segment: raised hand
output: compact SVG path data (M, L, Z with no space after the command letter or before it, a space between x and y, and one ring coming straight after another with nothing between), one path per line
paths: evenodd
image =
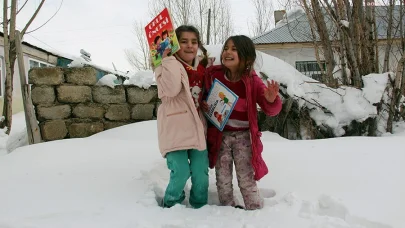
M209 68L207 67L213 66L216 58L214 57L209 57L208 59L208 63L206 67Z
M267 81L267 87L264 92L264 95L267 101L271 103L275 100L278 94L279 90L279 84L273 80L271 82Z
M166 48L163 53L162 55L162 59L170 55L168 54L171 53L171 48Z

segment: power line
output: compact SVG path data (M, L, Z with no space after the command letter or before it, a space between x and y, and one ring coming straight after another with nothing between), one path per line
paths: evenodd
M84 31L95 30L108 28L121 27L128 27L133 25L129 25L127 24L125 25L113 25L109 26L95 27L92 28L92 27L76 29L66 30L53 30L49 32L43 32L43 34L54 33L67 32L80 31Z
M37 28L30 31L26 32L26 34L33 32L41 28L47 24L50 20L54 18L61 8L63 3L63 0L62 0L60 5L58 9L52 17L50 18L43 24Z
M30 36L35 39L49 47L57 51L60 51L55 48L42 41L34 36L30 34L24 34ZM20 30L22 29L17 26L15 27L19 30ZM2 20L3 18L4 17L0 17Z
M89 37L76 37L75 39L71 39L63 40L52 41L52 43L69 43L67 42L77 43L77 41L82 42L91 42L95 40L105 40L109 39L105 36L110 36L125 35L125 33L112 33L110 34L106 34L102 36L98 35L96 35Z
M25 34L29 36L30 36L43 44L55 50L55 51L59 51L59 52L61 51L53 47L42 41L34 36L30 34Z

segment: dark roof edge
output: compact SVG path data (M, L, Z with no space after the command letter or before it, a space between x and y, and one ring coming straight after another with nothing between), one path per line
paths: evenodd
M44 49L29 43L25 41L23 41L22 44L29 47L46 53L51 55L63 58L73 60L69 58L67 58L67 57L56 54L55 53ZM4 37L4 33L0 31L0 36Z

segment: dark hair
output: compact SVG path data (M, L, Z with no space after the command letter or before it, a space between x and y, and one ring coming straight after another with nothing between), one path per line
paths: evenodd
M154 41L155 45L160 37L159 35L155 37Z
M232 40L236 48L239 59L240 60L239 65L239 75L241 76L246 72L247 72L249 76L252 70L253 70L253 66L255 62L256 58L256 52L254 44L252 40L248 37L244 35L235 35L237 36L232 36L228 38L224 44L223 48L221 53L223 53L226 46L230 40ZM221 60L221 64L226 68L223 64L222 59Z
M166 34L168 37L168 31L166 30L165 29L162 33L162 37Z
M200 34L197 28L191 25L182 25L178 27L177 27L175 31L178 39L181 39L181 36L183 32L191 32L196 34L198 42L198 45L201 50L202 51L204 56L202 60L201 59L200 64L206 67L208 63L208 58L207 51L203 46L201 40Z

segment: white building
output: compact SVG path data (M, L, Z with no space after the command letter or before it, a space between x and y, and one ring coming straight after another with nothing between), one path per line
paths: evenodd
M297 9L286 14L282 11L275 11L276 26L275 28L261 35L257 36L252 39L256 47L256 49L281 59L293 66L299 71L306 75L315 79L319 79L320 75L320 69L316 61L315 52L310 26L305 12L301 9ZM379 57L380 71L383 65L386 45L387 41L386 37L387 31L387 7L379 6L375 6L376 18L376 25L379 39L378 44L379 48L378 53ZM400 44L399 21L401 8L397 5L394 9L394 18L393 34L396 34L390 55L390 64L389 62L390 71L395 71L398 60L401 55ZM325 17L326 23L330 31L334 31L334 24L327 15ZM339 64L339 57L335 52L335 61ZM321 61L323 57L321 54ZM405 20L403 24L405 25Z
M26 42L22 42L22 46L24 62L26 76L28 77L28 72L32 67L39 67L56 66L62 62L68 62L72 61L71 59L57 55L41 48L30 44ZM13 113L19 112L23 110L22 102L21 87L19 70L17 60L14 67L15 71L13 83ZM3 33L0 32L0 113L3 109L3 107L5 88L5 79L6 75L5 66L4 42Z

